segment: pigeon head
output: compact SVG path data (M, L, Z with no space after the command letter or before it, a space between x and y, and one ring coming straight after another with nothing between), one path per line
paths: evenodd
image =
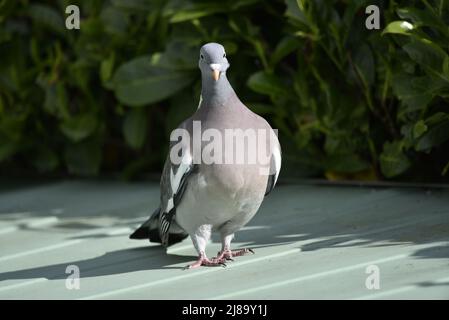
M222 73L225 73L229 66L229 63L226 57L226 53L224 47L217 43L207 43L201 47L200 52L199 63L199 67L203 75L203 77L208 76L215 81L219 80Z

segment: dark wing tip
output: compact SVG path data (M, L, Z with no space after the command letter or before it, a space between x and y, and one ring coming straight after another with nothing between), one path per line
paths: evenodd
M180 242L186 238L188 237L188 235L184 233L172 233L169 235L168 242L167 246L171 246L172 245Z
M128 237L131 239L141 240L144 239L149 239L150 234L149 229L147 226L141 226Z

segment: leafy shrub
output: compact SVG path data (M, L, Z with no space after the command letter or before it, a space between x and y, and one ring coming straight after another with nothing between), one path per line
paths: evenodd
M172 0L14 1L2 0L0 5L0 166L2 174L43 172L89 176L101 173L120 173L127 178L148 171L159 171L166 152L169 132L197 108L200 90L199 72L197 68L198 50L204 42L215 41L225 44L231 65L228 75L239 96L250 108L266 117L280 132L284 158L284 175L325 176L330 179L371 179L388 178L425 181L446 181L449 168L449 4L443 0L401 1L374 1L381 9L382 23L381 30L367 30L365 9L373 1L303 0L268 1L256 0L189 1ZM82 17L80 30L67 30L64 25L65 9L68 4L79 4Z

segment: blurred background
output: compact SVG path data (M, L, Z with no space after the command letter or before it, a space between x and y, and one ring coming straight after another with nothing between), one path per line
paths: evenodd
M170 131L197 109L200 92L200 75L197 65L199 48L204 43L214 41L224 44L231 65L228 77L241 100L254 111L263 116L279 131L284 156L282 173L284 177L321 178L332 180L391 180L412 182L449 182L449 1L439 0L401 1L297 0L231 0L209 1L116 0L56 1L0 0L0 176L5 177L111 177L128 180L159 174L166 156ZM71 4L79 5L81 15L81 30L67 30L65 8ZM365 8L371 4L379 5L381 21L379 30L367 30Z

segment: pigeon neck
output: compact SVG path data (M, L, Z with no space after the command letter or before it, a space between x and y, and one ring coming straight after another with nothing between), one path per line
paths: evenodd
M216 82L209 74L206 76L202 75L202 89L201 94L205 105L213 107L217 107L224 106L229 98L234 92L224 72Z

